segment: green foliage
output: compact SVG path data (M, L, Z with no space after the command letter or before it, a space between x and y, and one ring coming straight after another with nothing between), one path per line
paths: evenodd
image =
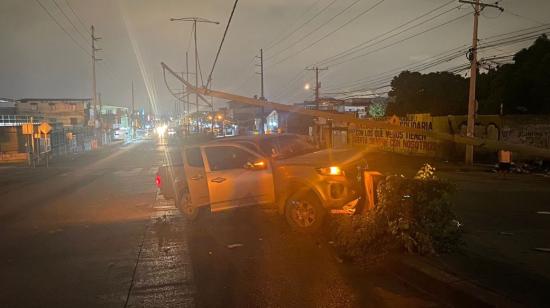
M426 74L415 72L404 71L394 78L391 83L392 89L388 95L395 98L394 102L388 105L387 115L394 114L403 115L413 113L430 113L433 115L464 114L466 112L468 96L468 84L467 80L458 75L446 72L438 72Z
M504 112L508 114L526 113L535 114L546 114L550 113L550 93L548 90L550 87L550 40L544 35L535 41L533 45L516 53L513 64L506 64L479 76L478 98L479 102L479 111L482 113L498 113L500 108L500 104L503 104Z
M383 117L386 113L387 102L383 101L377 101L379 102L374 102L369 106L368 111L369 116L374 118Z
M550 41L544 34L534 42L531 46L516 53L514 57L514 63L502 65L487 72L479 74L477 85L478 114L499 114L501 103L504 108L504 113L509 114L527 113L532 114L550 114L550 59ZM416 113L429 113L433 115L466 114L469 88L469 78L447 72L423 73L404 71L392 80L389 95L394 101L388 105L386 115L394 114L401 115Z
M366 256L397 249L427 255L451 250L458 245L460 238L460 227L451 209L452 205L450 199L451 195L454 191L454 187L450 183L436 178L434 174L435 169L426 164L413 179L395 175L387 177L377 188L379 202L376 208L368 212L349 217L341 217L336 223L336 229L335 242L345 255L352 258L362 258Z

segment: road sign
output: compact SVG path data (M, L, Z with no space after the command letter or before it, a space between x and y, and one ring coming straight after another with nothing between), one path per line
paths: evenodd
M32 135L33 133L33 124L31 123L27 123L29 124L23 124L22 126L22 130L24 135Z
M44 122L42 122L39 126L38 128L40 133L47 134L52 130L52 128L48 123Z

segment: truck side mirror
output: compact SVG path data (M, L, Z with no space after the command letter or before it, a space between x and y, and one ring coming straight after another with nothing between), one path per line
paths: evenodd
M256 160L258 161L251 162L247 162L244 167L245 169L250 170L263 170L267 169L267 162L263 160Z

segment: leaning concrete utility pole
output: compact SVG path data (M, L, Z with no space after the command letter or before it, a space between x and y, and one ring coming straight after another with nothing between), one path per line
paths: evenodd
M474 137L475 125L476 99L476 86L478 65L477 58L478 32L478 22L481 11L486 7L492 7L503 11L503 8L495 4L486 4L482 3L478 0L473 1L459 0L459 2L473 5L474 9L474 18L473 31L472 46L470 52L471 69L470 72L469 97L468 104L467 129L467 137ZM466 147L465 160L465 164L472 165L474 158L474 149L473 145L467 144Z
M198 17L188 17L184 18L170 18L170 21L186 21L193 22L193 35L194 39L195 59L195 87L198 88L198 77L199 73L198 66L198 60L197 33L197 23L201 22L206 23L219 24L219 22L206 19ZM197 112L196 124L197 132L199 132L200 128L198 119L199 115L199 99L198 95L195 95L196 112Z
M240 95L203 88L196 88L180 76L163 62L161 62L161 67L168 72L175 78L186 85L188 90L199 94L199 98L205 102L207 102L203 95L206 95L228 101L233 101L244 104L258 107L265 106L272 109L314 117L320 117L330 119L334 121L350 123L357 125L364 128L381 129L396 131L408 132L416 134L422 134L438 140L452 142L460 144L470 144L492 150L496 150L505 148L513 152L518 152L537 157L550 159L550 151L549 149L491 139L470 137L465 136L458 134L453 134L434 131L428 131L418 128L403 126L383 121L361 119L351 115L301 108L286 104L269 101L261 101L256 98L245 97Z

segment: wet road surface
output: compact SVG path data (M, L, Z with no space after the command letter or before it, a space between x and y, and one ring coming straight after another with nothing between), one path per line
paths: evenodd
M269 209L250 208L212 215L193 223L186 222L171 202L159 196L153 184L154 172L165 156L167 148L148 141L121 147L114 147L54 164L48 169L0 168L0 239L2 246L0 269L0 307L241 307L246 306L329 307L429 307L440 306L440 302L400 281L382 267L363 270L339 261L327 241L322 238L299 235L289 230L280 216Z

